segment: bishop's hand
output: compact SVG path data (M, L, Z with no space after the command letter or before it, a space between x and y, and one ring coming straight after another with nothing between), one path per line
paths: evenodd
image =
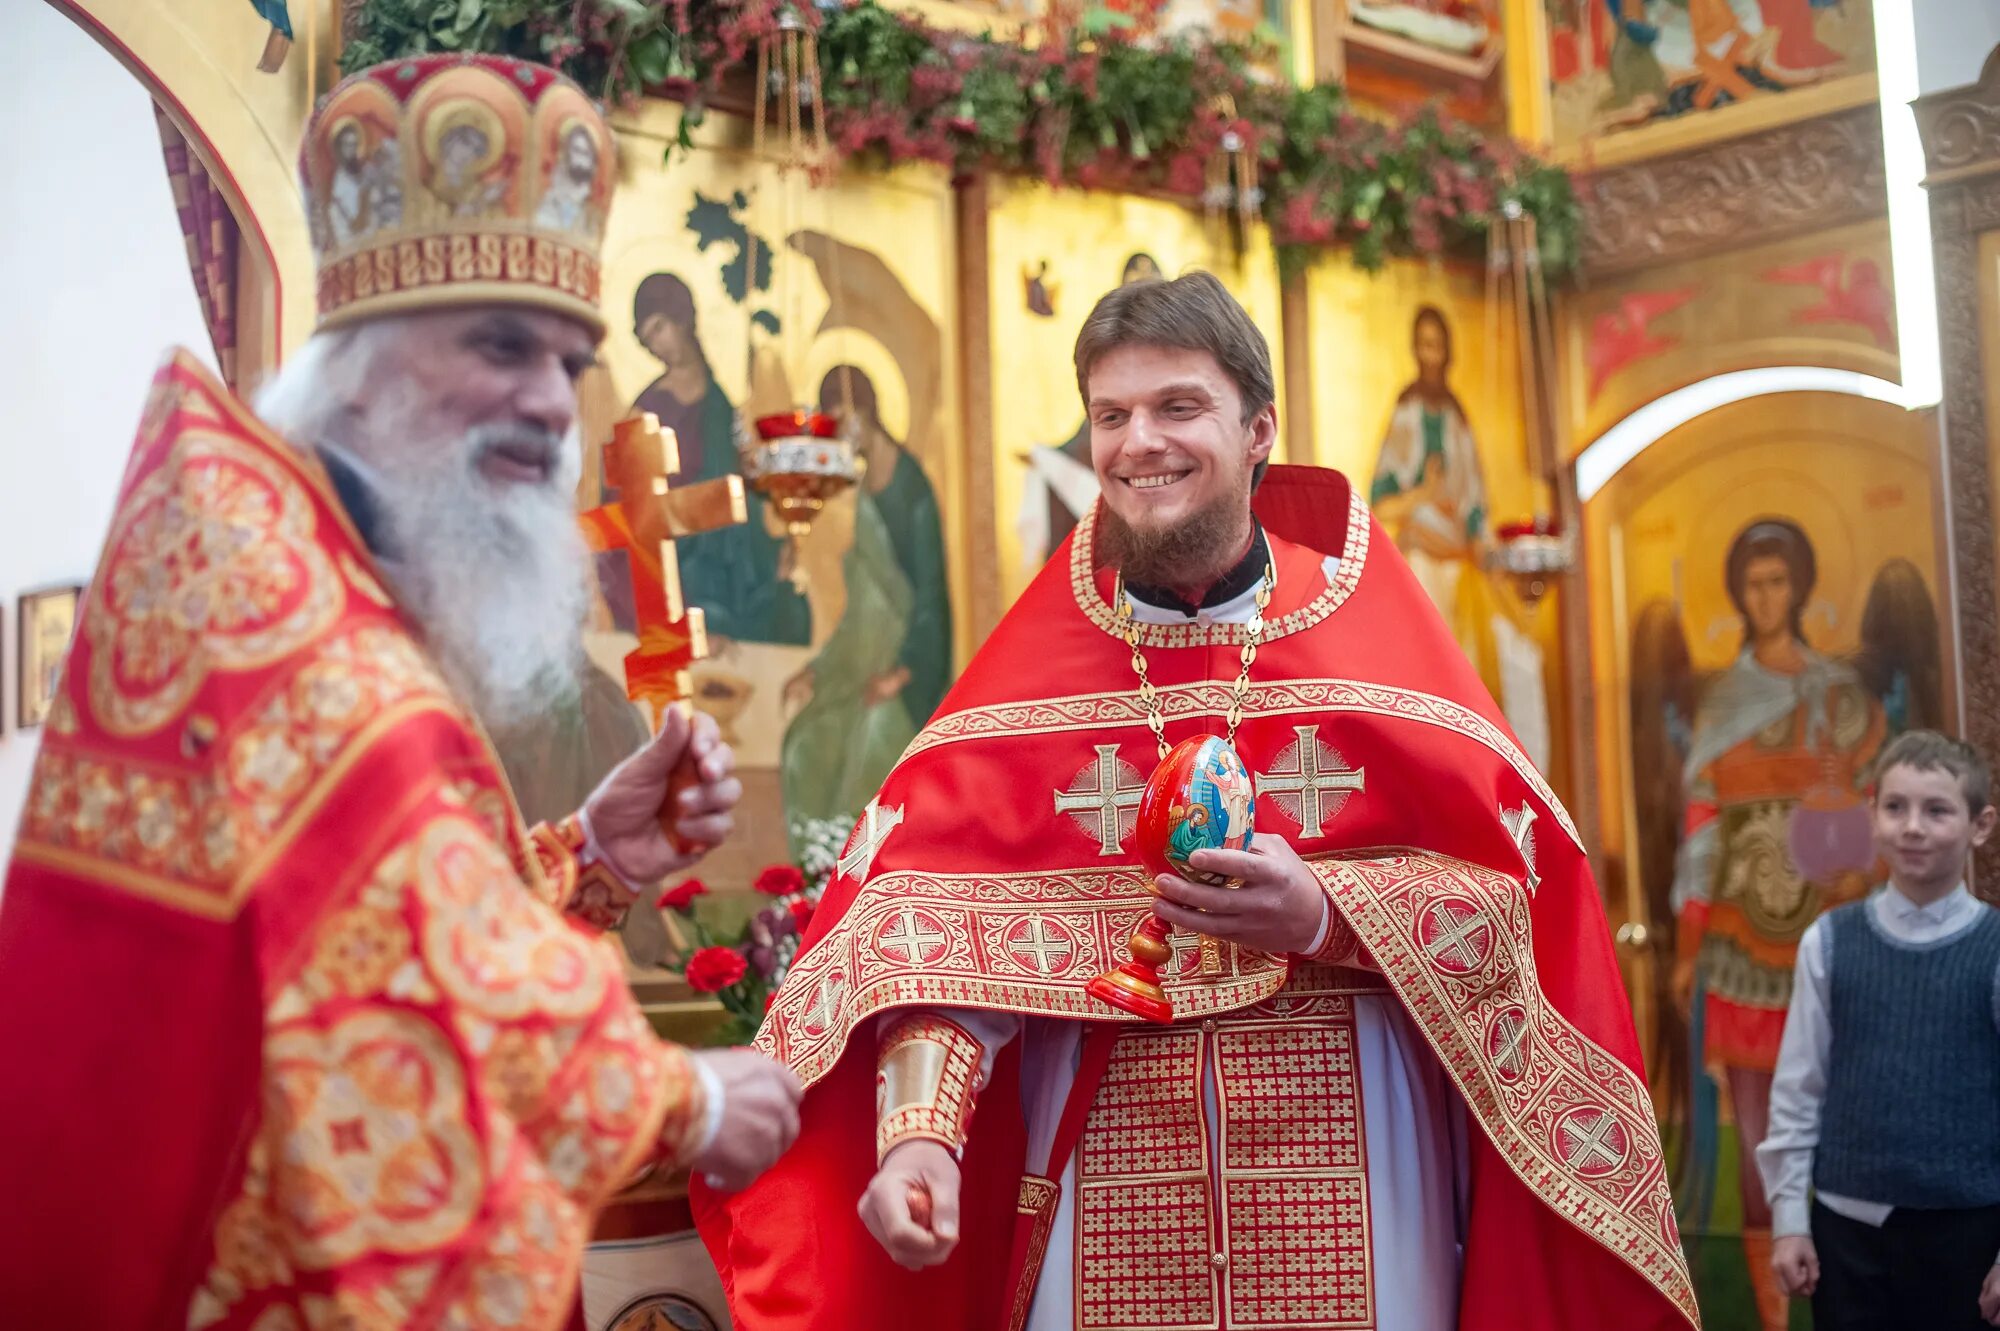
M1326 921L1329 904L1317 879L1282 836L1255 835L1247 851L1201 850L1188 857L1192 868L1241 880L1238 888L1213 887L1194 883L1175 875L1161 875L1156 881L1155 914L1167 923L1275 956L1309 953Z
M913 1271L943 1263L955 1248L958 1236L961 1171L951 1153L941 1143L926 1139L904 1141L890 1150L860 1200L858 1211L865 1226L897 1264Z
M690 721L683 708L671 707L653 741L610 773L584 804L590 830L609 867L629 884L651 884L698 861L707 848L721 842L733 828L732 810L742 796L732 750L722 742L714 718L696 712ZM687 852L674 847L661 828L662 807L673 787L677 833L691 847ZM676 774L686 774L692 779L675 783Z

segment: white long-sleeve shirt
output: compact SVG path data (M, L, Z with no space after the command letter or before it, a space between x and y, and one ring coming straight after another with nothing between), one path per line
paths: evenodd
M1773 1214L1773 1234L1779 1237L1810 1234L1809 1207L1814 1152L1818 1142L1833 1035L1830 1019L1831 928L1824 916L1808 927L1797 952L1794 987L1772 1085L1768 1133L1755 1152ZM1893 940L1922 946L1945 941L1973 927L1987 908L1961 884L1945 897L1921 906L1892 886L1877 891L1866 903L1874 924ZM1835 1213L1874 1227L1884 1223L1894 1208L1887 1203L1820 1192L1817 1199ZM2000 973L1995 973L1996 1005L2000 1005Z

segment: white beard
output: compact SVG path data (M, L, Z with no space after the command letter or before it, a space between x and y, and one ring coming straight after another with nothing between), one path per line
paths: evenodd
M475 435L445 449L455 465L412 467L408 474L382 475L376 496L389 552L381 567L401 607L423 629L429 647L456 693L496 732L516 730L577 693L583 656L581 634L588 603L588 554L572 505L575 464L562 466L544 487L513 485L497 491L471 465L479 438ZM563 456L575 458L573 442Z
M348 336L326 335L311 339L259 398L260 415L280 432L338 455L369 488L381 529L372 535L382 572L400 607L418 627L456 696L494 732L516 731L580 691L583 627L589 603L589 554L577 521L573 498L582 463L575 433L555 443L553 472L545 483L495 485L476 468L483 446L527 427L485 426L454 439L423 439L410 423L416 412L392 405L380 412L370 433L391 447L370 446L365 460L350 441L338 445L349 378L369 371L369 326Z

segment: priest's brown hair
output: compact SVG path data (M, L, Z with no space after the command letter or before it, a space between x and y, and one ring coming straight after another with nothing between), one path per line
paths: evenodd
M1197 269L1174 279L1149 281L1120 286L1101 298L1086 320L1077 340L1074 359L1079 391L1088 410L1090 369L1101 357L1123 346L1152 346L1202 352L1212 355L1240 392L1245 424L1275 401L1275 382L1267 340L1240 304L1214 275Z

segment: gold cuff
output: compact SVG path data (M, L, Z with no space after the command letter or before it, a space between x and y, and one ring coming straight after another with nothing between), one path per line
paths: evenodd
M533 895L554 910L564 911L577 886L584 838L578 820L573 817L556 824L538 823L527 832L527 856L522 872Z
M530 888L549 905L606 932L619 927L639 893L616 875L601 859L585 857L587 841L580 818L573 815L553 824L542 823L530 830Z
M878 1164L897 1144L914 1139L935 1140L954 1150L964 1145L977 1091L984 1046L957 1024L928 1013L912 1013L895 1020L883 1031L878 1048L877 1107Z

